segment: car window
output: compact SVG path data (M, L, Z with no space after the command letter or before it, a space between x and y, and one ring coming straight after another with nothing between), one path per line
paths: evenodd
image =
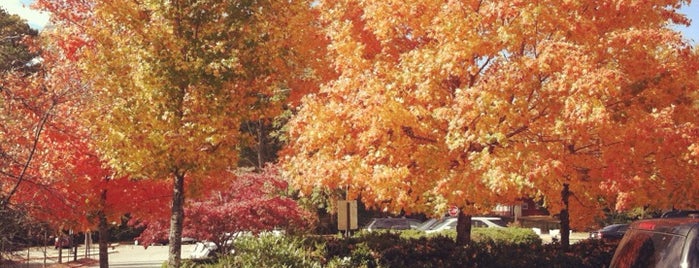
M410 224L406 223L400 223L398 224L393 225L389 228L393 229L402 230L406 230L411 228Z
M689 251L688 262L689 266L687 267L699 267L699 233L696 233L696 234L692 240L691 245Z
M444 225L448 226L448 221L447 223L448 218L443 218L437 220L429 226L427 227L422 227L427 229L424 230L431 230L442 229Z
M656 267L671 267L672 264L681 263L682 250L684 246L685 237L679 236L673 236L664 235L660 236L654 236L654 244L663 250L656 250L657 258L657 263Z
M613 230L618 228L620 226L616 225L607 225L609 226L604 226L606 227L602 228L602 231L613 231Z
M480 220L472 220L471 224L473 228L474 227L488 227L488 225L482 221Z
M406 219L397 219L387 218L385 219L375 219L373 224L370 226L374 229L410 229L412 225L413 226L417 225L419 223L417 222L412 220Z
M626 232L628 229L629 225L623 225L619 227L617 231L618 232Z
M493 223L502 227L506 227L508 225L502 220L498 219L496 220L489 220Z
M389 229L392 225L393 224L389 221L383 220L376 220L374 224L371 226L375 229Z
M685 237L661 233L655 233L632 230L627 239L623 240L619 247L617 257L612 265L616 267L667 267L674 263L680 263L681 254Z
M426 230L430 230L432 229L441 222L436 219L431 219L427 221L426 221L420 225L420 226L416 229L425 231Z

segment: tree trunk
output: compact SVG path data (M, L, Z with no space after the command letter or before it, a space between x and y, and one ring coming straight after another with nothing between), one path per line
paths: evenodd
M184 175L176 171L174 175L173 192L169 237L169 248L168 267L173 268L179 268L181 263L181 240L183 227L184 213Z
M259 119L257 123L258 123L258 134L257 138L258 142L257 148L258 158L257 168L261 170L264 166L266 160L265 157L265 127L263 119Z
M108 258L109 236L108 225L107 218L105 212L107 201L107 189L102 189L100 195L100 209L97 213L98 219L99 247L99 262L100 268L108 268L109 264ZM110 176L105 176L104 179L105 183L108 183L110 179Z
M456 229L457 231L456 243L458 246L462 246L466 245L470 242L471 228L471 215L468 215L463 212L459 212L458 216Z
M59 236L57 243L58 247L58 262L59 264L62 263L63 256L62 255L63 252L62 251L63 248L61 243L63 242L59 239L63 239Z
M76 262L77 260L77 253L78 249L77 242L73 240L74 236L72 234L71 236L71 241L73 257L73 261Z
M108 254L109 242L109 237L108 224L106 216L103 210L98 211L99 222L98 226L99 240L98 242L99 246L99 262L100 268L108 268L109 266ZM106 190L102 190L102 197L104 201L106 198Z
M570 197L569 184L564 182L563 187L561 195L564 206L560 213L560 224L561 226L560 233L561 241L560 239L561 246L561 250L568 251L570 243L570 231L569 208L569 195Z

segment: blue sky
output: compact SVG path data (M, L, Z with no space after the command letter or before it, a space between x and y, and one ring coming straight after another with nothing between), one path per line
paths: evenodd
M35 0L0 0L0 6L10 13L14 14L18 14L26 19L27 19L29 25L36 29L42 29L48 22L49 16L29 8L29 5ZM679 11L682 13L687 15L692 21L692 25L689 27L679 26L673 27L683 33L686 39L690 40L694 45L699 44L699 0L693 0L690 6L685 6Z
M676 29L682 32L687 39L691 40L694 45L699 44L699 0L693 0L690 6L686 6L681 9L680 12L687 15L692 21L690 27L676 27Z
M39 12L35 10L30 9L29 5L35 1L33 0L0 0L0 7L1 7L11 14L17 14L22 17L26 19L30 27L37 29L41 29L47 24L49 20L49 14Z

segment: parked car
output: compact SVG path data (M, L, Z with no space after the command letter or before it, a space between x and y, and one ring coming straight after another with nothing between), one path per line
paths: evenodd
M589 239L598 239L602 240L606 242L618 242L624 235L628 228L629 224L611 224L613 225L608 225L599 230L593 231L589 233Z
M471 226L479 228L502 228L506 227L506 223L502 219L498 217L471 217ZM455 230L457 225L458 219L457 217L447 217L440 219L429 227L430 228L425 230L425 232L428 233L440 232L446 230Z
M417 230L425 231L429 230L442 223L443 221L443 219L436 219L432 218L434 219L430 219L424 222L419 226L418 225Z
M370 222L366 225L365 229L369 231L384 230L398 230L417 229L422 223L422 221L416 219L406 218L372 218Z
M662 218L636 221L631 224L619 244L610 264L610 268L629 267L699 267L699 217L686 217L684 218Z

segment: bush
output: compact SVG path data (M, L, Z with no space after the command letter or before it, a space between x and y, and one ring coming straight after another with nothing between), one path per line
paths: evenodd
M473 241L477 241L482 242L489 241L500 244L516 245L523 244L530 245L535 244L540 245L542 242L541 237L528 228L473 228L471 237Z
M528 228L519 228L511 227L509 228L472 228L471 239L475 242L492 242L502 244L514 245L519 244L541 244L542 242L541 237ZM437 233L427 234L423 232L411 230L411 231L400 237L408 238L406 237L415 237L426 236L428 237L443 236L449 237L455 240L456 234L456 230L448 230Z
M425 237L403 240L393 246L380 251L380 264L384 267L444 267L449 263L450 255L455 247L455 243L454 239L444 236L437 236L429 238Z
M512 228L501 230L490 230L475 228L472 242L465 246L457 246L451 233L443 233L427 236L423 234L412 232L403 233L389 232L361 233L351 238L342 238L335 236L310 236L306 237L278 236L263 236L259 238L246 238L235 242L236 251L235 255L220 259L217 264L212 266L200 265L195 267L326 267L335 268L358 267L372 268L377 267L563 267L604 267L610 262L616 245L610 245L594 240L582 241L572 245L570 252L562 252L558 243L542 244L540 238L532 236L533 232L528 229Z
M333 268L353 268L357 267L366 268L374 268L378 266L373 255L371 250L365 243L361 243L354 248L349 256L342 257L336 256L331 259L328 263L326 267Z
M303 238L299 237L267 234L256 237L246 237L238 239L234 242L233 267L320 267L321 253L315 249L305 247Z

